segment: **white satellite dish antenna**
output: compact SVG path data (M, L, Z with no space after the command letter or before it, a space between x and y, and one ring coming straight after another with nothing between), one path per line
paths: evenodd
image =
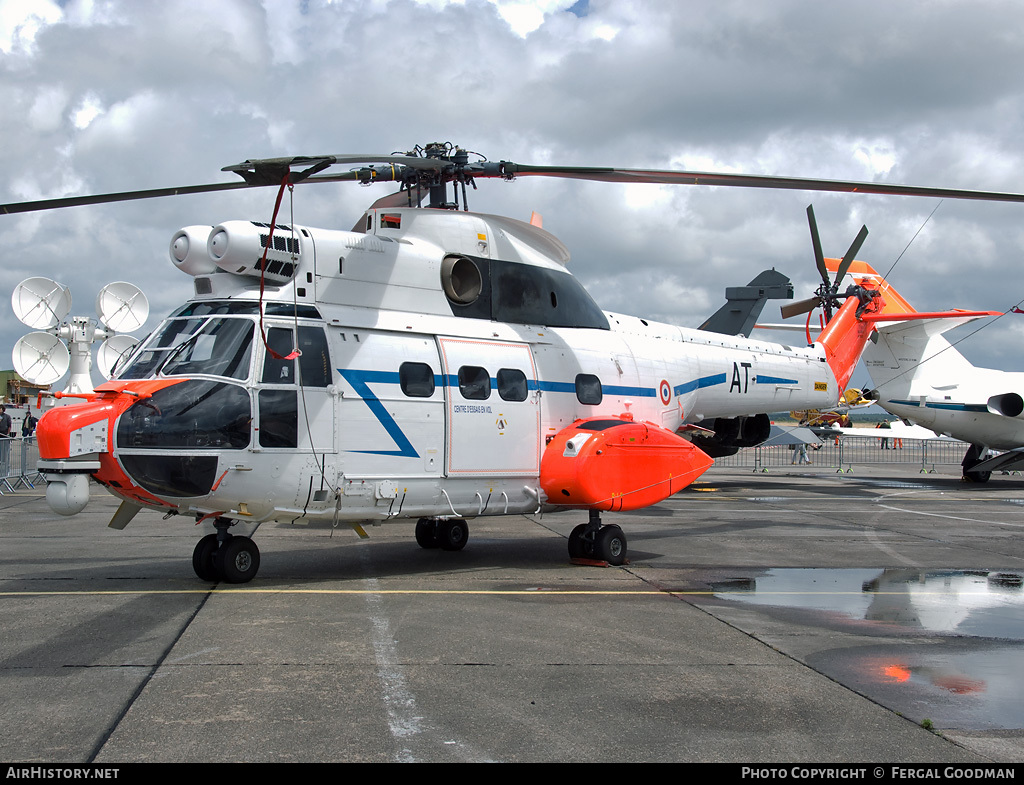
M33 384L48 385L55 383L70 369L71 373L64 392L74 394L91 392L93 388L91 373L92 362L91 345L98 340L106 340L99 350L100 367L108 380L116 362L138 342L134 337L120 334L139 329L149 317L149 302L138 286L125 282L114 282L102 288L97 297L96 306L102 328L93 318L76 316L68 319L72 303L70 289L46 277L33 277L23 281L16 287L12 296L12 306L19 321L41 332L33 332L18 341L12 353L13 362L18 373Z
M70 364L70 352L57 336L46 332L32 332L17 341L12 353L13 363L17 372L31 383L39 385L48 385L57 381L68 371Z
M111 337L104 341L97 351L97 365L99 370L108 381L112 377L112 373L118 362L138 344L139 340L129 335L119 334Z
M70 289L46 277L33 277L20 282L12 294L12 306L15 314L22 323L37 330L45 330L59 325L70 313L72 301Z
M113 282L103 287L97 295L96 308L101 323L111 330L119 333L132 332L143 326L149 315L149 305L146 296L136 285L126 282Z

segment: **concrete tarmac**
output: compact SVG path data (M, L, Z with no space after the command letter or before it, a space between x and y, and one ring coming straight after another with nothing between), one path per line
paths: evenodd
M142 513L122 532L105 527L117 504L98 487L85 513L65 519L50 512L39 489L0 496L0 760L41 762L394 761L705 761L767 763L963 763L973 766L1024 761L1020 665L1024 563L1024 479L996 475L988 485L964 485L956 475L919 475L911 468L881 467L844 475L794 468L763 474L715 468L695 485L652 509L603 517L624 527L631 561L621 568L570 564L565 538L584 513L471 520L469 545L458 553L419 549L410 522L367 528L371 538L299 524L264 524L255 535L263 557L258 577L246 586L202 583L193 574L190 555L200 533L190 520Z

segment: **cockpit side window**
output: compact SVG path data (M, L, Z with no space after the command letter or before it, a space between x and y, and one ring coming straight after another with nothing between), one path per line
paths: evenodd
M328 346L324 330L320 327L300 326L298 330L300 355L299 361L300 379L301 385L305 387L328 387L332 382L333 376Z
M275 358L269 350L265 352L263 369L261 381L266 384L295 384L295 364L293 359L283 359L292 353L295 348L293 330L284 328L271 328L266 331L268 348L279 355L282 359Z
M209 319L201 329L170 352L167 360L159 370L164 375L210 375L236 379L246 379L249 374L253 327L252 321L245 319Z
M171 319L164 323L144 345L115 367L115 379L139 379L153 377L157 375L176 376L208 375L241 380L249 378L254 324L251 319L191 318L187 319Z
M267 346L282 358L275 358L269 350L265 352L261 382L265 384L294 384L298 382L305 387L328 387L332 381L332 371L328 346L323 329L319 327L299 326L298 331L299 340L297 346L294 339L295 332L290 328L273 327L267 330ZM297 348L301 351L298 360L299 379L296 379L295 359L285 359Z
M193 318L191 319L173 319L166 322L145 343L140 349L125 356L123 360L118 362L114 369L114 377L120 379L140 379L152 376L162 363L166 361L171 351L199 329L204 323L203 319Z

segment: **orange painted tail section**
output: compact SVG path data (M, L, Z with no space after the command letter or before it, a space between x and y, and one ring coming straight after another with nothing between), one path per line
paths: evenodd
M874 328L874 323L884 315L894 318L918 316L914 308L868 263L855 260L850 266L845 280L839 282L840 292L851 282L866 289L876 291L880 293L863 311L859 319L856 313L859 304L856 298L849 299L826 327L818 340L825 348L827 360L838 381L840 391L845 389L861 356ZM825 266L833 275L837 272L841 260L834 258L824 258Z
M866 283L879 290L885 302L883 309L878 313L891 314L902 314L915 313L915 309L890 285L883 276L875 271L868 263L854 260L849 268L847 276L853 276L854 282L858 284ZM824 258L826 267L832 274L837 272L840 260L833 258Z
M857 317L857 310L860 305L858 298L850 296L826 327L818 341L824 347L827 361L837 380L839 392L845 390L874 328L873 324L863 321ZM878 305L882 298L875 298L868 307L868 312L876 313L881 310Z

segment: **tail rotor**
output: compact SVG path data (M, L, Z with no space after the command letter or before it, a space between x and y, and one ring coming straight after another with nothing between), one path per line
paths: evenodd
M839 264L834 281L830 281L829 272L825 263L812 204L807 207L807 213L816 265L822 281L813 297L786 305L781 308L782 319L786 319L807 313L820 305L825 311L826 323L832 319L833 309L840 306L839 285L866 239L868 234L867 226L863 226Z

